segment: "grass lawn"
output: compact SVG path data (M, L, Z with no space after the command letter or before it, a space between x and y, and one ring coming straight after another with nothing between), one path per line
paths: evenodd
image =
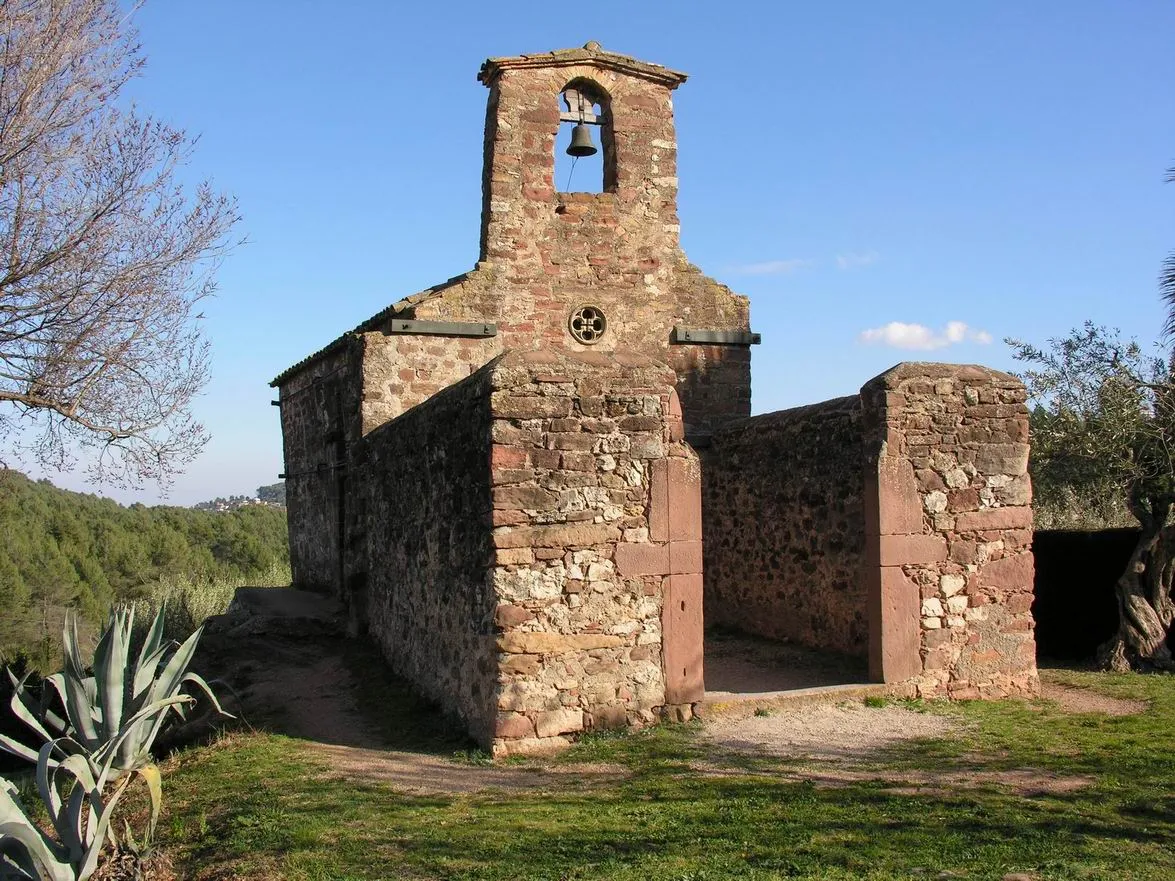
M169 760L159 843L171 852L180 878L388 879L392 878L485 879L822 879L999 878L1020 871L1045 879L1175 879L1175 677L1048 672L1051 680L1150 702L1147 712L1126 717L1066 713L1051 704L1013 702L915 706L920 711L958 716L966 723L961 736L909 744L854 762L849 780L813 781L820 767L721 751L703 739L698 725L668 726L625 736L590 737L558 761L614 765L616 773L539 789L422 796L401 794L385 784L329 778L302 741L264 733L233 733L212 745L189 750ZM1052 787L1036 793L1007 784L1001 772L1026 769L1043 779L1081 777L1074 788ZM904 775L921 785L901 786Z

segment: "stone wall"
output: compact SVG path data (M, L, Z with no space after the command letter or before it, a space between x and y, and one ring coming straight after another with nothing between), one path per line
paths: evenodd
M341 566L342 523L348 486L347 449L358 437L359 361L355 348L348 345L307 367L282 386L280 397L292 580L296 587L330 592L339 585Z
M863 572L865 547L863 494L865 473L860 397L854 396L746 419L719 430L705 459L706 611L708 623L729 626L749 633L861 656L868 654L868 619Z
M1031 488L1028 473L1028 416L1024 386L1013 376L976 366L906 363L867 383L856 396L745 420L718 431L706 458L706 595L708 620L762 635L792 639L808 646L868 655L872 680L907 684L912 695L969 698L1038 693L1032 616L1033 580Z
M668 703L676 718L689 718L691 704L702 698L701 565L700 485L697 460L684 442L671 369L638 355L573 354L537 351L509 355L495 363L492 381L493 585L500 604L497 613L500 684L494 752L532 751L565 745L564 735L586 729L650 723Z
M865 385L861 391L869 484L866 532L872 605L871 671L876 679L912 682L920 696L941 695L964 698L1038 694L1032 619L1033 579L1031 488L1028 473L1028 413L1024 386L1013 376L977 366L907 363L894 368Z
M352 468L364 478L355 486L359 561L348 582L348 604L366 607L355 611L395 672L410 680L422 693L462 719L475 739L487 744L494 730L496 661L493 644L495 597L486 575L493 552L490 536L490 395L492 367L487 367L367 434L353 449Z

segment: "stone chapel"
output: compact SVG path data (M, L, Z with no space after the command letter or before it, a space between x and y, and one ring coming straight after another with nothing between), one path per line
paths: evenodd
M703 621L868 658L871 678L923 695L982 697L1037 691L1032 621L1031 499L1025 394L1017 379L979 366L900 364L847 398L751 418L749 301L690 265L680 247L672 93L687 75L587 43L583 48L488 59L477 75L487 89L480 255L473 270L394 303L278 375L294 583L339 597L354 633L377 641L392 669L461 720L475 739L498 754L556 748L583 729L647 724L662 716L688 719L704 698ZM555 142L561 126L600 146L603 181L599 192L559 192L555 179Z

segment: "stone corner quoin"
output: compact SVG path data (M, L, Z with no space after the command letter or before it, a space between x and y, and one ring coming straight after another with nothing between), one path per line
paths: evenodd
M876 499L867 507L866 539L876 635L870 660L875 679L907 682L916 695L973 698L1039 694L1031 611L1033 582L1031 483L1028 473L1028 412L1025 387L1014 376L974 365L902 363L866 384L861 392L867 453L868 494Z

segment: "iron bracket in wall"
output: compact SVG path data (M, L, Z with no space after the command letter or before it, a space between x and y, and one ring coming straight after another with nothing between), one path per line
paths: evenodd
M680 344L739 345L757 345L761 343L761 334L753 332L722 330L688 329L680 326L673 328L672 342Z
M497 336L497 325L492 322L456 322L392 319L388 332L394 334L411 334L485 338Z

